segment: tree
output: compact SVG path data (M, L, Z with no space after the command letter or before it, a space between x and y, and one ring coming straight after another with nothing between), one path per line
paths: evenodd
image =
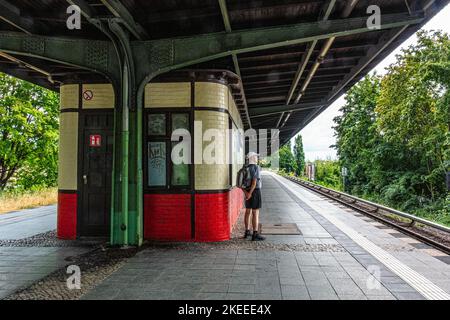
M30 189L34 186L52 186L56 184L57 174L58 113L59 103L58 94L26 82L4 74L0 74L0 130L0 190L4 190L10 182L14 180L14 188Z
M338 190L342 190L342 180L340 172L340 166L339 162L328 159L329 160L318 160L314 161L315 167L315 183L318 183L327 187L333 188Z
M350 89L345 98L347 103L339 110L343 114L334 119L336 126L334 127L336 139L336 143L335 147L342 166L347 168L349 174L347 183L349 190L356 194L369 194L377 191L378 177L374 177L373 174L388 154L388 148L382 148L380 145L380 136L377 130L375 121L376 117L375 112L376 102L380 93L381 78L376 75L366 76L366 77Z
M433 199L445 192L444 178L448 165L448 151L450 146L447 141L449 125L449 90L450 83L448 74L450 61L450 40L448 35L440 32L431 33L419 32L417 45L409 47L389 69L389 72L382 82L381 94L377 102L377 122L378 130L383 133L383 140L400 147L405 156L408 171L415 173L409 180L411 192Z
M291 145L290 140L289 142L279 149L279 163L280 169L281 169L288 173L292 173L295 172L296 168L296 163L291 149Z
M445 173L449 171L450 165L450 35L440 32L419 32L417 44L409 47L397 56L397 61L389 67L388 72L383 78L376 75L366 77L350 89L346 97L346 103L341 109L342 115L335 118L336 147L341 165L349 168L348 185L352 193L381 202L399 209L428 216L442 222L449 221L449 199L445 184Z
M304 170L305 166L305 155L303 147L302 137L299 133L295 139L294 150L294 154L296 165L296 175L299 176L303 175Z

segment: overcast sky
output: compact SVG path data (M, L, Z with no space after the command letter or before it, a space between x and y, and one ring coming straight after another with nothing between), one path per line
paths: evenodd
M334 125L333 118L339 115L339 108L345 103L344 96L342 96L316 118L306 127L300 133L303 138L304 147L306 159L310 161L318 159L328 159L326 158L336 159L336 151L330 147L335 141L334 132L332 128ZM447 5L444 9L425 25L421 30L436 30L440 29L450 34L450 5ZM372 71L381 74L386 73L385 68L396 61L395 55L400 53L400 50L409 46L417 42L417 38L414 34L390 55L375 67Z

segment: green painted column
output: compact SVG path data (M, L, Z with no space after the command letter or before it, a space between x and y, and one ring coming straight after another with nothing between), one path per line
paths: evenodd
M116 93L121 97L120 102L115 111L114 171L113 178L110 244L115 245L126 246L130 245L137 246L142 245L142 186L142 177L140 161L142 161L141 154L142 124L137 111L135 99L136 93L134 65L128 36L118 23L112 22L110 26L111 30L118 38L117 44L121 49L119 58L123 63L120 85Z

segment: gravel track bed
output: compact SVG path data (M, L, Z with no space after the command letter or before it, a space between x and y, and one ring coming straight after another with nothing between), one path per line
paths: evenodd
M250 250L259 251L263 250L270 251L284 251L307 252L345 252L345 249L341 245L321 244L279 244L261 241L262 242L253 242L249 240L237 239L232 239L226 242L208 243L180 243L172 242L168 243L158 242L149 242L146 248L176 249L174 250Z

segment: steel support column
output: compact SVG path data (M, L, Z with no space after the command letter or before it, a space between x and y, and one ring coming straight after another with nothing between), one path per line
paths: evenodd
M142 184L142 179L138 178L137 162L142 160L137 158L137 149L141 147L140 141L141 137L137 132L139 127L136 104L136 89L135 66L128 34L117 20L114 19L109 21L109 28L116 37L118 45L120 45L122 55L120 58L122 65L122 70L121 85L119 94L121 98L121 106L116 108L115 137L115 144L118 145L120 140L120 148L115 147L114 179L113 183L115 187L112 196L112 203L111 218L112 224L110 242L114 245L140 245L142 242L142 231L138 226L142 224L137 221L142 218L142 213L137 211L141 206L137 204L137 200L138 184Z

